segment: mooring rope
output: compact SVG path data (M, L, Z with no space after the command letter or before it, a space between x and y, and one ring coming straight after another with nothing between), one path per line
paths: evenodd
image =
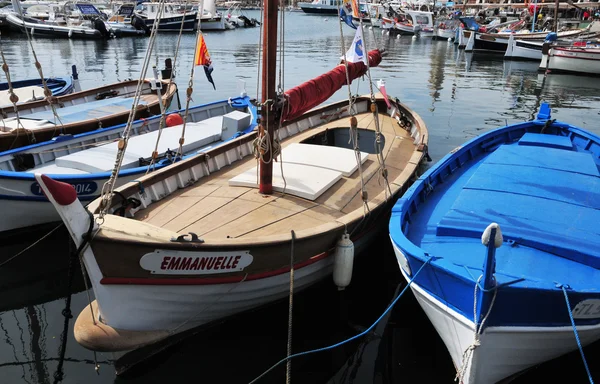
M579 351L581 355L582 359L590 384L594 384L594 382L590 371L588 365L579 336L574 319L572 313L567 291L569 287L561 284L560 287L563 292L572 327Z
M290 357L292 354L292 333L293 311L294 282L294 245L296 237L295 232L291 229L291 241L290 264L290 283L289 294L288 317L288 328L287 351L286 374L286 384L291 384L291 361Z
M27 251L32 248L39 243L49 236L62 226L65 224L61 223L30 245L20 251L6 260L1 263L0 264L0 268L7 264L11 261Z
M310 354L324 351L336 348L355 340L369 333L389 312L408 289L412 283L423 269L427 265L435 259L432 257L425 261L400 293L377 319L364 331L356 335L332 345L316 349L298 353L290 355L276 363L250 382L249 384L253 384L255 383L281 364L293 358Z
M498 289L494 286L493 291L494 293L487 312L479 325L478 326L477 311L477 296L479 284L484 275L480 275L475 284L474 293L474 305L473 309L474 313L473 319L474 325L474 339L471 345L469 345L463 353L461 367L457 371L455 378L455 381L462 383L465 374L469 364L470 360L475 349L480 346L480 335L482 334L485 323L490 314L495 301Z
M65 300L65 308L61 311L64 317L63 330L61 334L61 340L59 352L59 356L60 356L54 376L54 384L56 384L63 380L64 376L63 365L66 352L67 342L67 337L70 320L73 317L71 311L72 288L73 284L74 276L75 261L80 258L82 254L88 245L91 239L94 226L94 219L92 214L88 210L89 222L88 230L82 241L75 252L70 251L69 259L67 293ZM95 369L98 370L98 366L95 354ZM71 247L71 243L69 240L69 247Z

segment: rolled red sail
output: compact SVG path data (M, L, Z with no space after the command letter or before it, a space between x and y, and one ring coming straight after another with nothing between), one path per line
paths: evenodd
M291 89L286 92L287 105L284 107L283 116L283 121L292 120L324 102L343 86L346 85L346 70L344 64L340 64L331 71ZM359 77L363 76L367 71L367 66L361 61L356 63L348 63L348 71L350 82ZM378 66L382 59L379 49L368 52L369 64L370 68Z

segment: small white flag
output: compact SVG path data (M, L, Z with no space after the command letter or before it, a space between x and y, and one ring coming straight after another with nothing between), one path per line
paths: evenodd
M367 65L367 55L364 48L364 44L363 33L362 28L358 27L353 42L350 48L346 53L346 58L347 62L351 62L353 63L357 62L362 61Z

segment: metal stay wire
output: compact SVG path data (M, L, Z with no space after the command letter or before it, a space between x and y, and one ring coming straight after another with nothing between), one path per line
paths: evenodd
M133 123L141 96L145 77L150 63L152 53L155 43L158 28L165 6L165 0L160 0L157 17L154 21L148 46L140 74L134 98L127 123L123 133L123 138L119 141L118 150L113 170L109 179L102 187L101 196L100 213L98 219L99 224L103 224L104 216L108 210L111 204L114 188L123 159L128 140L130 136Z

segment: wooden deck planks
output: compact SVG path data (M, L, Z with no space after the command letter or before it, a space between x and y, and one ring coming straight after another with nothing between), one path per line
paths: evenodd
M209 176L196 185L190 187L158 204L160 208L152 211L142 220L179 233L193 232L208 239L266 236L315 227L333 221L362 206L360 195L360 173L357 171L349 177L343 178L334 185L314 202L289 195L278 193L268 196L260 195L256 188L232 187L228 185L228 180L244 170L255 166L256 162L252 157L232 167L227 167ZM414 145L409 133L398 126L395 120L386 115L380 115L380 128L385 138L384 154L389 175L387 179L392 180L401 173L405 165L413 155ZM367 192L371 200L384 189L385 183L378 178L379 166L376 156L371 154L362 167ZM323 129L343 126L343 122L337 121L315 128L284 141L283 145L300 141L317 133ZM374 129L374 120L369 112L357 116L359 128Z

